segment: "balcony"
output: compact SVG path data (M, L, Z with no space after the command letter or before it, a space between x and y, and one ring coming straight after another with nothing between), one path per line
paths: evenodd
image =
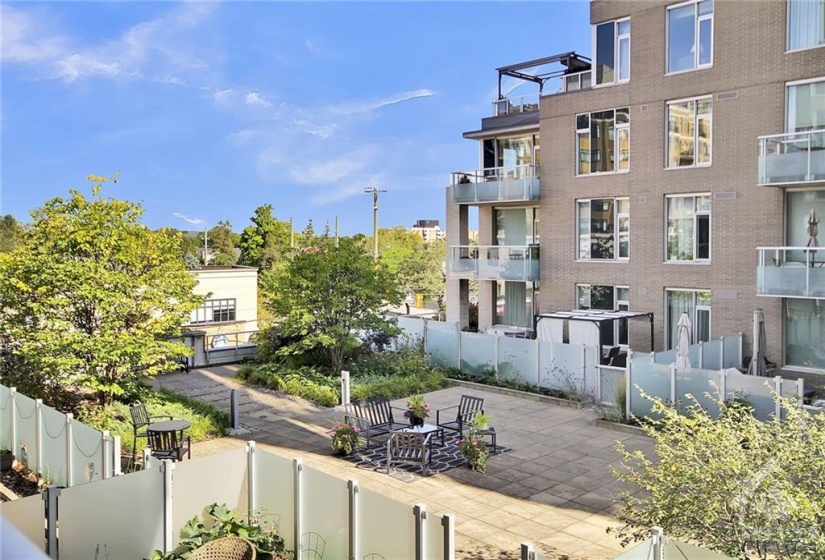
M756 295L760 296L797 298L825 298L825 248L803 247L762 247L757 249L758 255Z
M539 165L523 165L517 166L488 168L462 172L455 172L451 174L451 202L459 204L468 204L535 201L539 200Z
M529 245L527 246L450 246L448 254L449 273L452 278L460 278L484 280L531 281L539 281L539 245Z
M778 186L821 182L825 182L825 130L808 131L759 137L758 185Z

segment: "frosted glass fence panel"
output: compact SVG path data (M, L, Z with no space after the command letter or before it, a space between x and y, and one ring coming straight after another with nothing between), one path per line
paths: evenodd
M702 357L701 355L702 351L699 344L689 346L689 357L690 363L692 368L701 369L702 367L701 363Z
M405 332L403 333L412 339L416 338L421 339L424 335L424 321L420 318L400 316L397 319L399 328Z
M655 363L660 364L671 364L676 362L677 356L676 349L660 352L655 353Z
M444 553L444 534L442 524L442 516L434 515L428 512L427 517L424 521L425 549L425 553L424 557L428 560L439 560L445 558Z
M100 432L78 422L72 422L72 486L103 480L103 458L104 454L102 436Z
M722 361L723 342L719 338L706 343L703 346L703 362L700 366L704 369L715 370L723 370Z
M631 352L630 358L631 360L640 364L650 364L654 363L655 353L651 352L649 353Z
M486 371L492 371L495 367L494 357L495 347L495 341L493 336L474 333L469 333L461 332L461 370L463 373L481 376Z
M431 321L427 323L426 350L430 357L430 361L431 365L441 367L455 367L458 350L457 346L458 342L458 328L456 323L447 323Z
M173 545L176 546L180 539L180 532L186 522L196 516L202 517L205 508L213 503L224 504L230 509L244 516L248 515L248 498L247 457L245 449L240 448L229 452L176 463L173 473L174 479L173 508Z
M38 549L45 550L44 522L45 516L45 502L41 493L28 497L10 501L0 504L0 516L2 516L2 522L9 522L13 525L29 540L36 545Z
M718 417L719 413L718 401L721 382L719 371L696 369L682 370L677 368L676 375L676 392L679 409L683 413L687 411L689 407L697 403L704 408L714 418ZM688 394L692 395L696 400L686 398Z
M642 397L640 390L645 392L649 397L658 397L664 401L671 400L671 378L669 365L636 363L635 359L631 364L630 377L630 386L628 390L631 412L636 417L656 417L652 413L652 402Z
M740 359L741 341L741 334L740 334L723 337L724 358L723 369L732 368L730 367L739 368L743 366Z
M626 385L625 370L620 368L612 368L608 366L598 366L601 401L604 404L620 406L624 411L625 401Z
M525 382L538 385L538 375L536 364L537 341L533 340L503 336L499 338L498 365L498 376L503 379ZM462 356L465 351L462 346Z
M42 460L43 474L48 476L51 484L68 487L66 463L67 458L66 439L66 415L44 406L42 410L42 446L43 456Z
M349 512L348 491L346 483L342 480L305 467L302 488L302 512L303 529L302 542L306 533L315 533L321 537L325 543L325 550L322 557L331 558L346 558L348 554L348 524ZM307 536L308 542L313 543L312 537ZM321 546L315 551L321 554ZM303 557L314 558L312 554ZM363 529L369 530L367 526Z
M781 385L781 389L780 393L782 397L798 403L798 397L797 380L783 379ZM787 417L783 408L783 418Z
M8 387L0 385L0 449L6 450L10 450L12 446L11 443L11 406L10 391Z
M738 398L748 402L754 406L754 415L761 420L767 420L771 418L775 411L775 404L772 396L771 389L773 382L773 378L757 377L734 372L729 372L726 377L726 399L731 399Z
M257 449L255 453L255 491L256 509L263 513L263 522L276 523L278 534L284 539L286 549L294 551L294 470L292 460L288 459Z
M584 366L585 388L585 394L595 396L597 391L597 384L599 383L597 367L600 361L601 349L597 346L586 346L584 350Z
M546 342L542 342L540 348L540 387L567 392L583 391L584 387L583 355L583 346Z
M36 405L34 400L20 393L16 393L15 398L16 412L16 439L14 453L16 458L23 461L31 470L36 470L37 464L36 426L37 422Z
M402 559L415 557L414 531L415 531L413 508L380 495L376 493L362 488L359 492L358 525L360 529L359 534L360 551L359 555L363 557L369 554L379 554L388 559Z
M62 490L59 500L59 547L61 560L120 559L137 559L150 557L153 551L163 547L163 476L158 466L147 470L109 479L93 484L86 484ZM212 491L210 487L204 487L201 492ZM42 535L43 527L41 517L40 530ZM175 482L176 491L179 481L176 477Z

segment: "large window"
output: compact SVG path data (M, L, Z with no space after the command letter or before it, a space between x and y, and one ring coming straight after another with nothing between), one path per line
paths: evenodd
M712 97L702 98L669 102L667 106L668 132L667 167L672 168L707 165L711 164L712 142Z
M609 199L594 199L577 201L577 221L578 249L577 258L585 260L621 260L629 258L629 198Z
M788 298L784 300L785 306L784 328L785 350L785 361L786 365L819 370L825 369L825 304L820 300Z
M628 287L622 286L580 284L576 285L576 299L577 309L616 310L626 311L630 309L629 304L630 291ZM614 320L614 329L603 329L601 343L604 346L628 345L628 319Z
M594 34L596 59L595 63L596 85L628 81L630 77L630 19L605 22L596 26Z
M711 241L711 215L712 201L710 193L700 195L679 195L667 196L665 200L666 210L666 261L694 262L709 261L711 257L710 251Z
M492 139L484 139L483 144L483 163L486 175L501 178L521 178L532 176L532 172L530 166L534 164L534 147L537 143L537 138L531 135L519 137Z
M810 82L791 84L787 86L787 101L786 124L787 132L802 132L820 129L825 129L825 78Z
M680 4L667 9L667 74L712 66L713 57L713 0L701 0L703 1Z
M236 320L236 299L224 299L208 300L200 307L192 312L190 319L190 324L211 323L228 322Z
M692 324L692 343L705 342L710 341L711 333L711 292L702 290L690 290L666 289L666 327L665 338L667 342L667 349L677 348L679 339L678 322L682 314L686 313Z
M787 50L798 50L825 45L825 0L788 0L788 13Z
M539 243L539 229L538 225L539 213L537 208L531 207L529 208L495 208L496 232L496 244L503 246L521 246Z
M593 173L603 173L624 172L629 170L629 108L617 109L577 115L576 119L577 135L577 149L578 153L576 167L578 176Z
M496 316L495 323L501 325L533 328L534 302L537 291L532 283L524 282L496 281Z

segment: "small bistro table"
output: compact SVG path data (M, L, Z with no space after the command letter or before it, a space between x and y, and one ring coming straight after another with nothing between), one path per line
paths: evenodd
M425 423L421 426L403 428L394 431L409 433L419 433L423 435L432 434L434 438L439 437L441 441L440 445L442 448L445 444L444 440L445 438L444 429L439 426ZM432 447L432 437L430 440L430 452Z
M184 450L191 459L191 442L189 436L184 436L184 431L190 427L191 423L185 420L167 420L151 424L147 428L147 432L153 456L163 459L182 460Z
M184 420L168 420L150 424L147 428L148 432L162 433L175 432L180 432L182 437L183 431L191 427L191 422Z

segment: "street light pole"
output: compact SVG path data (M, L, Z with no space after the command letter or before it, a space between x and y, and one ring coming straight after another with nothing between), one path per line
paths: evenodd
M376 187L368 187L363 190L366 194L372 193L374 202L373 214L374 230L374 259L377 260L379 255L378 238L378 207L379 193L388 192L385 190L380 190Z

